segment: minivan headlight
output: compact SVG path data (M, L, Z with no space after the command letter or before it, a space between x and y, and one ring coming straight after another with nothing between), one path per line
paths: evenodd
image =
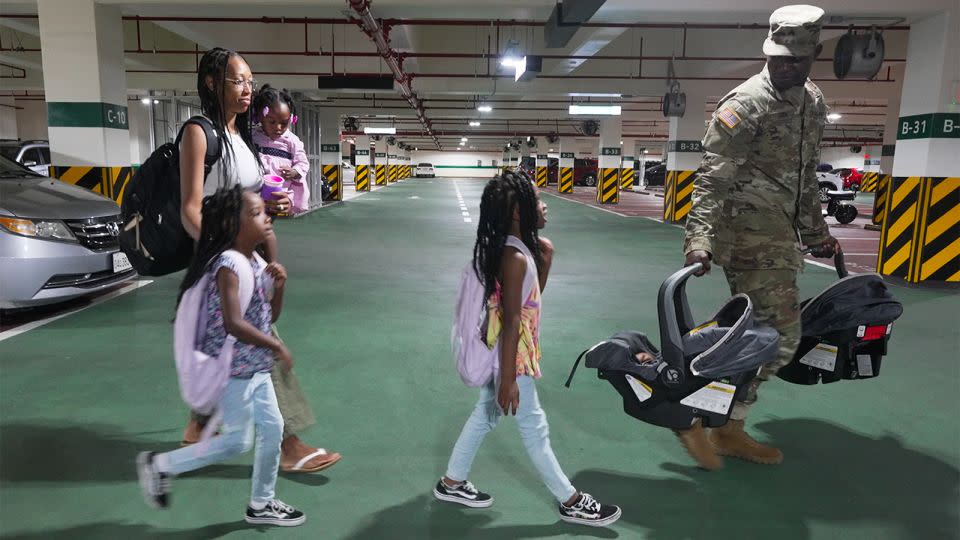
M55 220L27 219L0 216L0 227L14 234L45 239L51 239L65 241L76 241L76 237L64 223Z

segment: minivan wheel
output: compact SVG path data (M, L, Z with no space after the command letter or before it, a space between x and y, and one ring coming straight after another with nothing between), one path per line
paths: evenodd
M584 180L584 185L590 187L596 186L596 178L593 176L586 176Z
M819 188L819 199L822 204L829 201L828 191L830 191L830 187L826 185L821 184Z

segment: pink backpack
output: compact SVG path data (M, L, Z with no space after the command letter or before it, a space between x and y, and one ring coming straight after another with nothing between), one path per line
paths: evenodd
M486 336L488 311L484 285L477 276L471 262L466 265L461 275L455 309L451 338L451 343L460 376L467 387L479 387L488 384L499 372L500 339L493 348L487 347ZM521 240L508 235L506 243L522 252L528 259L528 267L522 291L524 298L528 298L536 281L536 267L531 253Z
M197 349L198 342L206 330L207 320L206 288L210 280L215 278L212 272L207 271L196 284L184 292L177 310L174 326L174 355L181 394L186 404L195 412L205 415L214 415L204 430L200 440L206 440L218 426L222 413L217 407L228 382L236 337L228 335L219 356L210 356ZM235 250L228 250L222 254L231 259L238 270L240 307L242 313L246 312L253 295L255 283L255 275L248 258ZM258 271L263 269L263 261L257 255Z

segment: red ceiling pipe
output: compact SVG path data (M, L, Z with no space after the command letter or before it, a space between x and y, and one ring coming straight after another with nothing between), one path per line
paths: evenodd
M403 71L400 59L396 51L392 50L389 44L389 39L384 30L370 12L370 0L348 0L351 8L360 16L357 23L361 28L375 44L380 54L392 72L400 90L401 95L416 113L428 135L433 136L430 122L427 118L422 104L413 90L411 85L412 77ZM438 149L442 149L438 140L434 136L434 141Z
M143 16L136 15L121 17L126 21L210 22L261 23L273 24L296 23L321 24L354 24L353 20L337 18L240 17L197 17L175 16ZM382 26L389 27L400 25L417 26L514 26L541 27L545 25L544 21L516 20L444 19L403 19L391 18L382 20ZM647 23L635 23L589 22L579 25L583 27L596 28L702 29L727 30L769 30L767 25L758 23L736 24ZM822 29L831 30L869 30L873 26L855 25L826 25ZM0 14L1 18L20 19L37 19L39 15L29 14ZM909 24L884 27L884 31L906 31L910 29ZM370 4L369 0L357 0L361 3ZM349 0L352 5L355 0Z

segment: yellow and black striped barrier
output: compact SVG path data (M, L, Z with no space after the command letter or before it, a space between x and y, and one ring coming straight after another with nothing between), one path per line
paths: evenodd
M391 164L387 166L388 168L388 183L395 183L397 180L397 166L392 164Z
M547 186L547 167L537 166L535 175L537 188L538 187L542 188Z
M573 193L574 189L573 171L573 167L561 167L559 170L559 174L558 191L561 193Z
M891 183L891 175L883 175L879 180L875 194L871 219L874 225L882 225L886 212L887 196Z
M340 178L340 166L337 164L325 164L321 166L322 174L327 183L330 190L330 200L338 201L342 201L342 184Z
M618 204L619 200L619 166L612 168L600 168L601 179L597 186L597 196L598 203L605 204Z
M357 165L355 175L355 185L356 191L370 191L369 165Z
M863 192L877 192L879 181L881 176L879 172L864 172L861 181L859 190Z
M887 211L884 216L877 265L878 273L901 278L913 283L930 282L960 282L960 177L935 178L927 177L894 177L887 193Z
M379 186L383 186L387 184L386 169L386 165L374 165L375 169L375 185Z
M49 175L66 183L85 188L112 199L118 203L122 203L124 193L133 173L133 167L68 166L58 166L50 165L49 170Z
M634 184L635 178L635 170L632 168L622 168L620 171L620 190L632 190Z
M664 222L680 222L684 220L689 212L692 205L692 197L695 175L695 171L668 171L665 180L664 205Z

